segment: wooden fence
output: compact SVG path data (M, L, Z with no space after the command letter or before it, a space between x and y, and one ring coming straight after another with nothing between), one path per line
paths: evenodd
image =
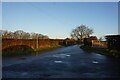
M98 48L96 47L101 48L107 48L107 41L102 41L96 40L92 40L92 47L95 47Z

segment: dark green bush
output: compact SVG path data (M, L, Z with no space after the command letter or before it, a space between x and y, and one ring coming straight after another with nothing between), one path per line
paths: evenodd
M15 56L26 55L31 54L35 51L30 47L25 45L17 45L15 46L11 46L7 48L2 50L2 56Z

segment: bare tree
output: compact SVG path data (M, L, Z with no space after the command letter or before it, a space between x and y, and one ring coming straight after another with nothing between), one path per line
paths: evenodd
M22 34L23 37L21 38L26 39L30 39L30 34L25 32L25 33Z
M0 30L0 38L8 38L21 39L48 39L50 38L46 35L41 34L37 33L31 33L25 32L22 30L18 30L14 32L10 32L6 30Z
M85 32L86 32L87 37L90 37L90 33L91 35L93 33L93 29L91 29L87 27Z
M79 38L78 34L76 29L73 29L70 36L74 39L78 40Z
M93 33L93 29L89 28L84 25L81 25L76 28L72 30L71 35L72 38L77 40L82 39L88 37Z
M46 35L44 35L42 39L48 39L50 38Z
M4 30L0 30L0 38L2 38L4 33Z
M34 39L48 39L50 38L46 35L44 35L36 33L31 33L31 38Z
M24 36L25 32L21 30L18 30L14 32L14 38L19 39L23 39L23 34Z
M42 34L38 34L38 38L41 39L43 38L43 35Z
M10 32L6 30L0 30L0 36L3 38L13 38L13 32Z
M7 37L8 38L14 38L14 33L12 32L8 32Z
M104 40L103 37L99 37L99 41L103 41Z
M2 38L8 38L8 33L10 33L6 30L4 30L1 32Z
M38 38L38 34L36 33L31 33L30 36L31 34L31 39L37 39Z

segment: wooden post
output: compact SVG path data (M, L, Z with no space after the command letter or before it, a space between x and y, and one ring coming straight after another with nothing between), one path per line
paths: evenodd
M67 40L65 41L66 43L66 47L67 45Z
M38 49L38 37L37 35L36 44L36 49ZM36 52L36 57L38 54L38 52Z
M93 39L92 41L92 48L93 46Z
M37 49L38 47L38 38L37 36L36 47Z

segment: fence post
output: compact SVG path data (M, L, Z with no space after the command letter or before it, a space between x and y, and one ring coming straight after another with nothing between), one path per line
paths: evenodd
M36 48L38 48L38 38L37 36L36 43Z
M93 46L93 39L92 41L92 48Z
M102 44L99 39L99 47L103 45Z

